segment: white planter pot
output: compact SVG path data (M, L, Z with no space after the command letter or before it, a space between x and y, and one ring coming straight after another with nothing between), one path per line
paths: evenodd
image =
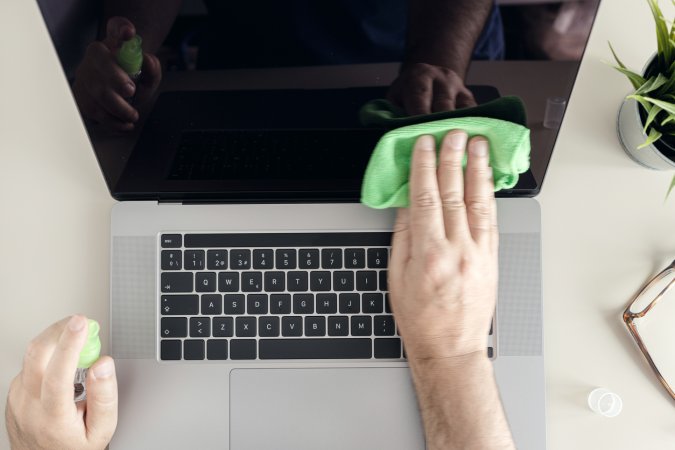
M647 137L643 130L643 126L638 109L639 104L634 99L625 99L620 107L617 124L619 139L624 149L630 158L639 164L645 167L656 170L675 170L675 162L662 154L653 144L640 149L636 148L646 141Z

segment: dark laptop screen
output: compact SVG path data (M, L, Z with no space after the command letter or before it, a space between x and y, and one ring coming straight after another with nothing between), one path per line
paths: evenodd
M359 0L231 2L196 0L156 2L103 1L101 5L79 0L38 0L111 193L118 199L225 201L357 201L366 164L378 139L390 127L382 124L364 126L358 111L371 99L386 98L406 116L472 107L506 95L519 96L525 104L532 141L531 166L512 190L499 192L503 196L530 196L538 194L600 0L555 3L517 0L458 0L442 3L432 10L413 0Z

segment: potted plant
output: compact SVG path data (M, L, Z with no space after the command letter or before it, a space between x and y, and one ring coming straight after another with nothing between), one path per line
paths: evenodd
M658 170L675 170L675 23L669 27L656 0L647 0L655 20L658 49L656 53L645 66L642 75L630 70L620 61L610 43L610 49L617 63L616 69L627 76L635 91L626 97L620 109L618 119L618 132L620 140L626 152L633 160L646 167Z

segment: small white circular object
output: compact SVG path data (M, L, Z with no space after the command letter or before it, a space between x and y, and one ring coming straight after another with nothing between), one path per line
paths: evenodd
M605 388L597 388L590 392L588 399L588 404L591 410L605 417L616 417L622 410L622 400L618 395Z

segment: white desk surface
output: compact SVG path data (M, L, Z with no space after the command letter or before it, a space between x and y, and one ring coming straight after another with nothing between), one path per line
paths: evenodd
M672 447L675 442L675 404L663 392L646 367L619 318L627 300L645 280L675 257L675 200L662 202L671 174L647 171L628 159L617 141L614 122L622 96L630 90L626 80L601 62L610 58L606 40L611 40L628 66L640 67L655 49L652 20L645 2L637 0L603 0L540 198L542 211L548 442L551 449L654 449ZM108 256L109 214L112 204L35 2L19 0L0 1L0 169L0 249L0 391L3 397L13 376L19 371L23 352L30 338L54 320L78 311L108 323ZM585 405L586 394L595 386L606 386L623 396L624 412L612 420L593 414ZM0 448L7 447L4 427L0 427ZM672 17L673 9L668 5L667 16Z

